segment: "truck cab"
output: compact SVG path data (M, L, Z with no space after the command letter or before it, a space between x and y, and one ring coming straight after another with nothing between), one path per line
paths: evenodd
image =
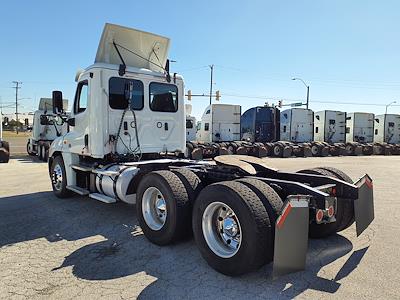
M27 153L32 156L38 156L40 160L47 160L50 144L59 136L66 132L67 127L57 115L53 113L52 100L51 98L40 98L38 110L34 111L33 118L32 133L28 140L27 145ZM68 107L68 99L62 99L63 107Z
M112 24L106 24L99 45L94 64L76 74L77 86L70 117L68 118L69 132L60 137L52 144L50 156L61 154L66 165L75 164L87 160L112 160L116 157L135 160L148 156L155 156L161 153L182 153L185 148L185 127L184 86L182 77L176 74L171 77L165 68L170 39L153 34ZM75 180L71 170L67 167L67 176L69 184L74 184Z

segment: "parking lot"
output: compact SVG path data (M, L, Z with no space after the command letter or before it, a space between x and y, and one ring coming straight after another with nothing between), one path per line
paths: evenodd
M356 238L354 225L342 233L323 240L310 240L306 271L271 280L272 265L268 265L256 272L240 277L232 278L219 274L206 264L192 239L172 246L160 247L148 242L138 227L134 207L123 204L106 204L84 197L59 199L52 195L46 164L25 156L11 158L10 163L0 165L0 298L9 299L61 298L94 299L101 297L113 299L140 298L148 299L157 298L171 299L182 298L256 298L271 299L296 297L318 299L322 298L353 299L367 298L390 299L400 298L398 264L400 260L400 245L399 232L400 206L398 194L400 157L391 156L267 159L271 166L290 170L320 166L332 166L342 169L355 179L367 172L374 179L375 199L375 220L360 238Z

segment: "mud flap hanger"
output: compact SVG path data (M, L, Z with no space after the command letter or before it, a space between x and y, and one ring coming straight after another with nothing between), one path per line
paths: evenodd
M275 227L274 255L273 266L273 277L275 278L290 273L300 271L305 269L306 258L308 243L309 219L309 204L311 197L302 195L292 195L287 197L280 215L276 222ZM374 219L373 188L372 179L366 174L353 184L358 187L358 198L354 200L354 213L356 225L357 237L365 230ZM344 199L341 201L349 201Z

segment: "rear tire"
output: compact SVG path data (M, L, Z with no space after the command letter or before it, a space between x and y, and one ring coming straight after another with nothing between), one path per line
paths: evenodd
M338 232L343 230L349 227L353 224L355 219L354 214L354 202L349 200L344 200L342 201L343 207L343 215L341 224L339 225ZM323 169L328 171L333 174L333 176L348 183L353 183L353 181L350 176L347 175L347 174L340 170L332 167L320 167L320 169Z
M194 205L193 214L193 232L196 243L203 257L212 268L226 275L235 276L243 274L257 269L264 265L272 255L271 251L273 243L271 231L271 224L266 210L261 201L253 191L242 183L229 181L212 184L204 188L200 193ZM224 206L226 212L223 219L220 214L224 210ZM231 210L233 214L229 214ZM225 227L225 224L230 225Z
M163 170L151 172L144 176L139 185L137 191L137 199L136 210L139 223L146 237L153 243L159 245L166 245L177 241L185 237L190 233L191 209L188 193L184 184L177 175L170 171Z
M257 179L247 178L243 178L235 180L247 186L259 197L262 202L268 213L271 224L275 224L276 221L279 216L281 210L283 205L283 202L280 196L276 193L274 189L266 183L262 181Z
M249 178L243 178L241 179L235 180L249 187L249 188L256 194L263 204L268 214L270 221L271 225L271 229L272 239L274 242L275 234L275 227L276 221L280 214L283 204L283 202L279 195L275 191L275 190L266 183L260 180ZM273 243L267 245L271 247L269 252L273 255ZM269 261L273 259L273 256L268 259Z
M343 211L343 205L340 205L338 201L337 203L336 218L336 222L330 223L326 223L318 224L314 221L310 223L309 228L309 236L312 238L323 238L333 234L337 232L340 225L342 221ZM313 168L315 169L307 169L298 171L297 173L320 175L332 177L336 177L333 174L323 169Z

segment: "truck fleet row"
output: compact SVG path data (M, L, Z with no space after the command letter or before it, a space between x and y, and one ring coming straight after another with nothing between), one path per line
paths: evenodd
M253 107L240 115L240 105L212 104L205 111L202 118L197 127L198 131L194 140L187 139L187 152L190 158L197 159L224 154L247 154L261 157L266 156L286 157L293 156L334 156L343 155L400 154L400 115L389 114L373 116L375 114L358 112L345 114L345 112L329 110L314 112L308 109L298 108L287 109L280 112L277 107ZM190 136L194 137L193 131Z
M354 181L341 171L333 168L305 168L296 173L280 171L270 167L261 159L245 155L225 155L215 157L213 161L187 159L183 157L186 149L186 138L196 121L187 122L184 101L184 79L177 74L170 74L167 56L170 39L161 36L111 24L106 24L98 48L95 63L78 74L76 94L70 115L64 112L61 92L54 90L52 100L54 112L68 126L66 130L51 143L48 162L49 176L56 197L68 197L76 193L107 203L121 201L130 204L135 203L138 222L148 240L159 245L172 244L192 235L201 254L210 266L222 273L233 276L249 272L273 261L273 274L277 276L304 269L306 260L308 237L323 238L345 229L355 223L358 236L366 229L374 218L372 179L366 174ZM222 144L224 139L240 140L240 108L234 107L229 110L236 120L233 127L227 126L225 117L211 106L205 113L198 134L212 142L215 138ZM251 138L255 144L260 136L265 137L262 123ZM225 148L234 147L240 153L242 144L229 143ZM268 137L276 139L276 132ZM271 124L278 120L276 114ZM218 116L218 122L211 116Z

